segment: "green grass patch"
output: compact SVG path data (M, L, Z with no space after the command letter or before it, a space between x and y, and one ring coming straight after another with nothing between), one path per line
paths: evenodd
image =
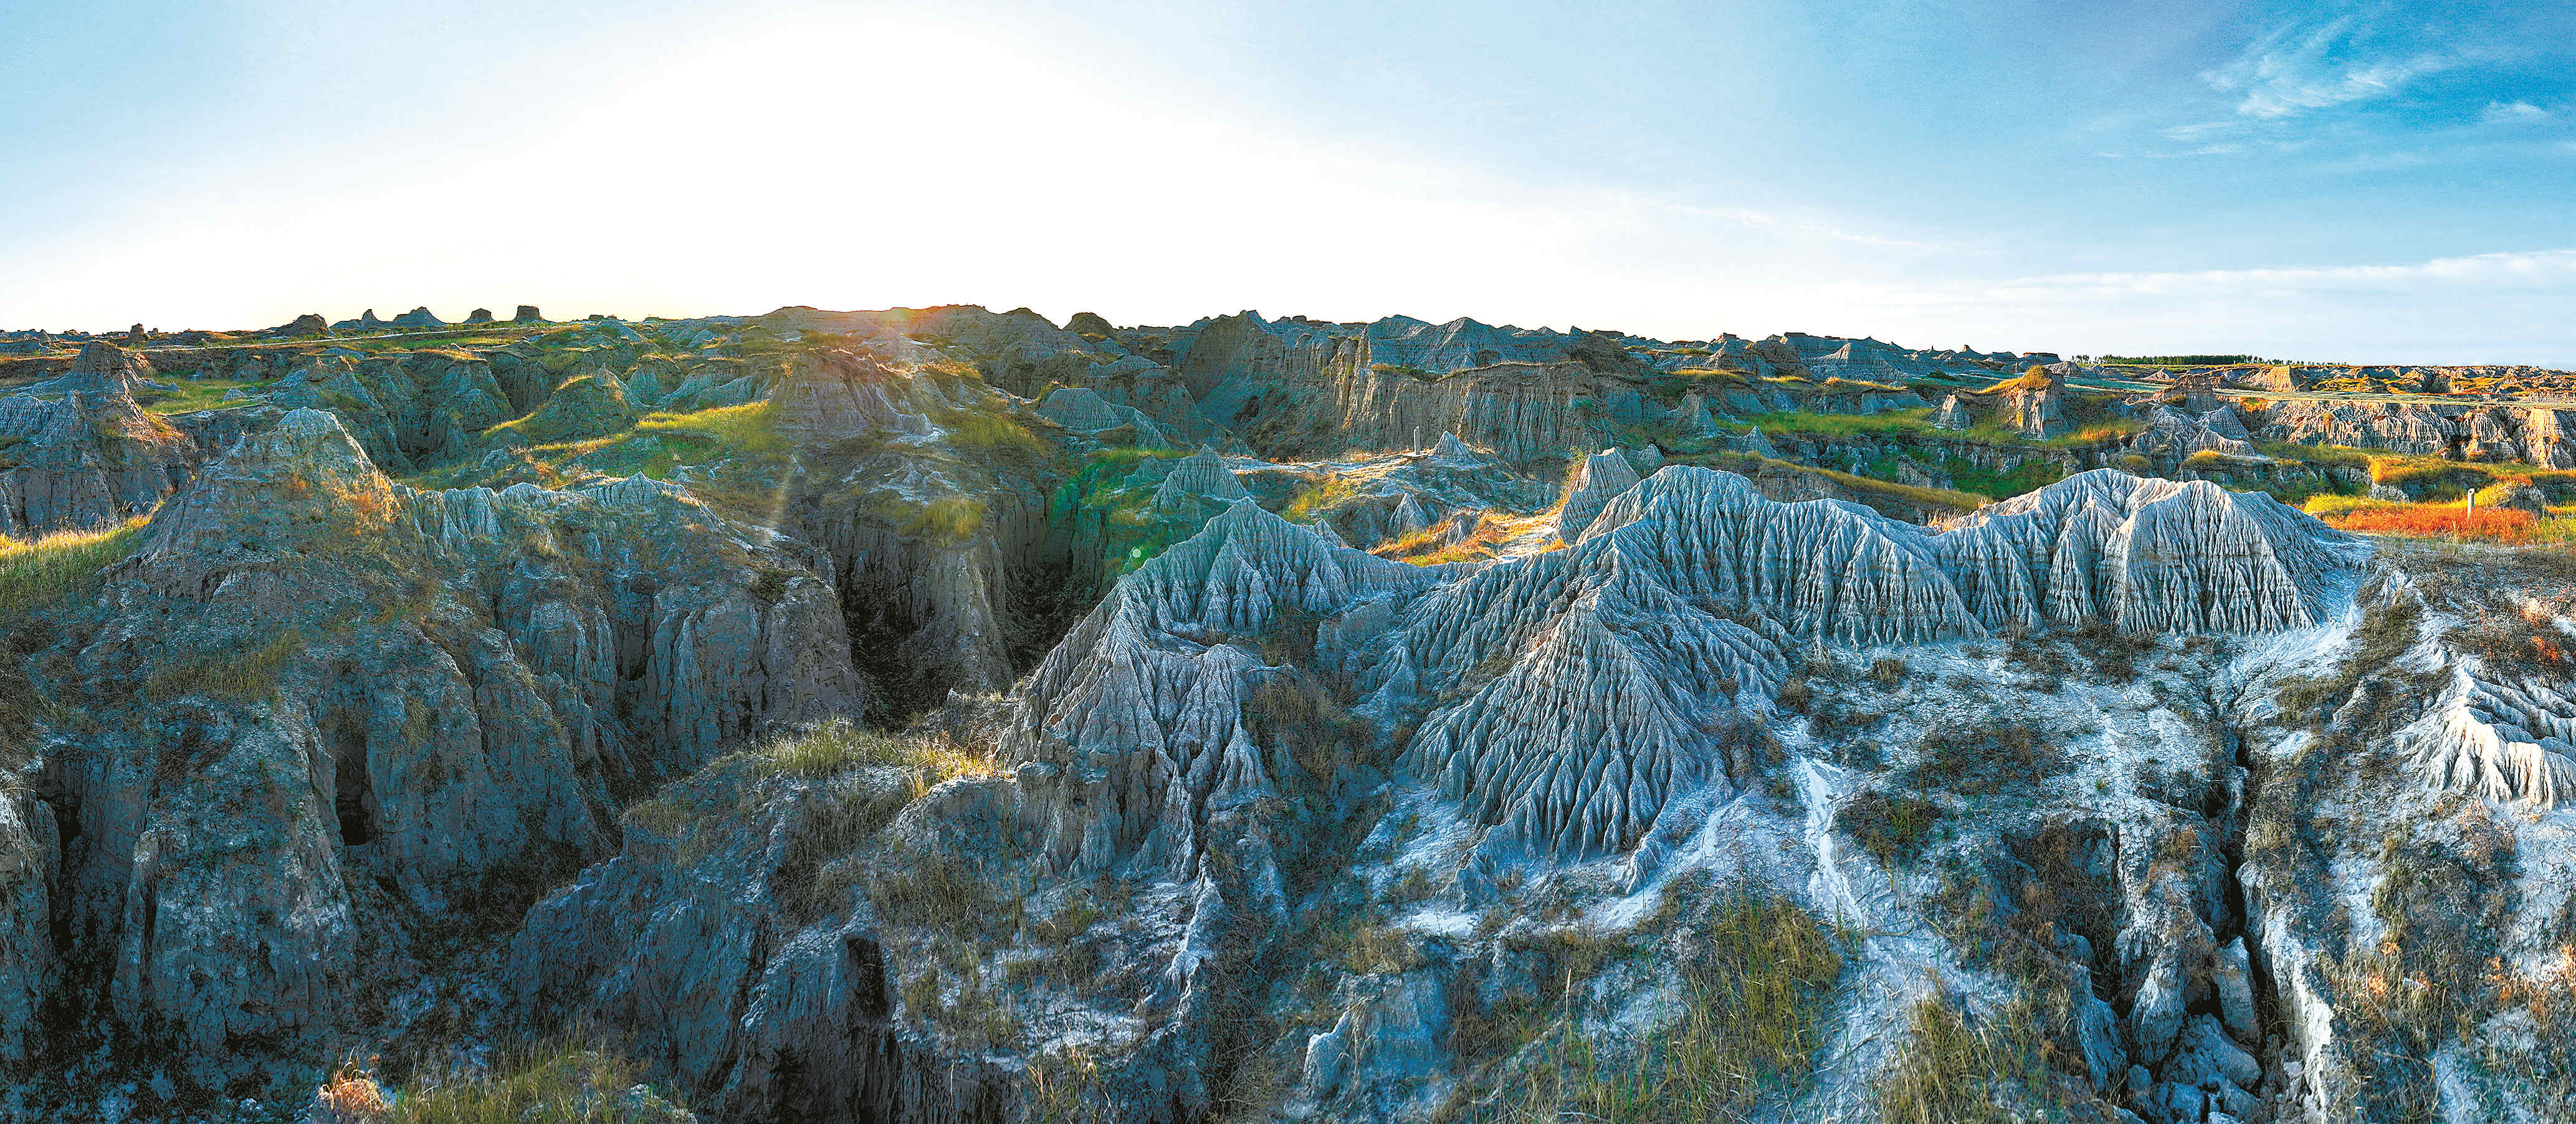
M228 391L265 385L256 381L207 379L203 380L184 380L171 382L177 389L172 393L138 397L148 412L160 415L173 415L241 406L240 401L226 402L223 397Z
M1678 931L1689 934L1664 951L1682 966L1684 1009L1679 1018L1617 1048L1560 1025L1528 1066L1491 1094L1466 1081L1442 1114L1452 1119L1611 1120L1656 1124L1745 1119L1764 1098L1803 1086L1813 1067L1844 960L1834 937L1816 917L1791 902L1738 887L1700 894L1697 907L1682 904L1688 887L1673 887L1667 908L1699 914ZM1505 1048L1527 1032L1534 1013L1514 1010L1501 1027L1520 1026L1518 1034L1477 1034ZM1569 968L1567 1000L1581 992L1582 975ZM1452 1033L1486 1029L1472 1020ZM1461 1049L1462 1062L1481 1060Z
M1788 462L1771 462L1788 465L1798 470L1822 476L1856 492L1873 493L1934 510L1971 511L1987 503L1986 497L1953 490L1916 486L1875 479L1830 469L1795 465Z
M95 587L98 574L103 568L132 554L139 542L147 518L138 516L114 528L93 531L59 532L33 540L21 540L0 536L0 625L16 620L29 613L48 608Z
M980 460L1029 467L1042 463L1056 452L1055 446L1039 437L1015 419L997 410L961 410L935 412L933 419L945 433L947 442L952 449Z
M1898 1049L1895 1064L1879 1084L1879 1119L1890 1124L2006 1124L2031 1119L2064 1119L2056 1078L2044 1060L2034 1014L2018 1001L1997 1017L1972 1021L1938 995L1917 1000L1909 1010L1909 1040Z
M2064 468L2053 460L2043 457L2027 459L2007 470L1998 471L1981 466L1963 457L1953 457L1943 460L1942 467L1959 491L2001 500L2024 494L2064 478Z
M1854 795L1836 817L1836 824L1850 833L1855 841L1887 865L1911 864L1918 859L1945 815L1940 805L1910 794L1891 794L1870 788Z
M917 505L889 495L877 497L869 506L869 512L898 534L908 538L925 538L948 542L959 542L970 538L982 528L988 509L983 500L967 497L945 497Z
M636 424L634 432L644 434L691 436L709 439L726 449L757 453L783 451L788 442L774 430L772 403L764 400L739 406L719 407L684 413L657 412L645 415Z
M190 694L200 694L242 703L257 702L276 690L286 665L303 650L305 638L299 630L289 628L250 648L214 654L186 653L163 649L165 662L147 678L146 693L150 698L166 700Z
M1651 383L1651 392L1657 400L1668 406L1678 403L1696 389L1719 387L1742 387L1751 385L1750 377L1739 371L1716 368L1685 368L1663 373ZM1695 354L1708 354L1703 350Z
M1325 477L1310 484L1296 493L1282 513L1287 520L1298 523L1310 523L1327 510L1359 494L1356 485L1340 477Z
M1910 408L1867 415L1851 414L1825 414L1802 412L1775 412L1749 416L1744 420L1753 428L1759 428L1767 434L1794 435L1804 437L1848 437L1864 435L1915 434L1934 430L1929 421L1931 408Z
M456 1062L445 1068L415 1072L410 1087L391 1094L364 1070L344 1066L319 1088L315 1098L338 1113L337 1119L392 1124L667 1124L681 1118L679 1108L645 1085L642 1067L595 1044L565 1041L498 1051L485 1066Z
M139 517L113 529L85 532L63 532L28 541L0 537L0 767L13 767L23 761L40 715L61 704L40 692L28 660L55 639L53 624L41 618L46 611L94 595L102 569L132 553L146 521Z
M1917 744L1919 760L1903 774L1910 783L1973 795L1989 795L2043 780L2064 770L2067 763L2059 735L1998 714L1976 722L1946 721L1929 729Z
M924 788L958 777L994 775L1004 770L992 747L969 747L941 733L886 733L861 727L847 719L835 717L801 733L774 738L762 744L750 759L754 777L786 776L812 780L823 779L850 769L875 766L915 769Z
M1131 467L1146 459L1180 459L1192 454L1188 451L1174 448L1152 448L1132 446L1118 446L1098 449L1086 455L1083 466L1086 470L1099 465L1110 465Z

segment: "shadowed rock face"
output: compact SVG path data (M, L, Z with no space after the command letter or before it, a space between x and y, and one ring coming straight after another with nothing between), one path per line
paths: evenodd
M613 808L662 778L686 771L765 724L850 708L862 700L829 585L803 559L735 531L675 488L639 478L590 491L419 492L387 482L331 414L299 409L205 468L196 484L153 517L140 552L111 572L99 606L65 640L73 677L56 685L115 731L44 749L66 819L59 891L47 907L60 933L65 978L89 982L116 1024L173 1042L197 1079L220 1082L240 1060L223 1045L246 1035L309 1043L335 1034L344 985L425 916L472 908L506 871L554 868L614 845Z

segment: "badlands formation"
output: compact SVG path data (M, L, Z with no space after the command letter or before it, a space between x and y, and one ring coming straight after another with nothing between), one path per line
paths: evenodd
M848 1121L2056 1120L2182 1122L2576 1119L2576 703L2564 551L2346 534L2295 506L2313 496L2442 500L2508 474L2539 521L2575 489L2553 372L2507 369L2131 368L1800 335L1665 342L1610 332L1225 316L1163 328L967 308L555 323L524 307L449 323L427 310L237 333L0 336L0 875L0 1119Z

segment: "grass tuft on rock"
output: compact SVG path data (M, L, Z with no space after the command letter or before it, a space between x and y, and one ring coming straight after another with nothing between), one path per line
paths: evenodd
M1940 805L1911 794L1889 794L1873 788L1854 795L1836 817L1836 824L1844 828L1866 850L1888 865L1912 864L1921 855L1945 814Z
M774 738L763 744L753 757L753 773L758 777L790 776L810 780L824 779L851 769L871 766L894 767L917 770L922 788L960 777L997 775L1004 767L992 747L971 747L943 733L887 733L863 728L847 719L835 717L799 734Z
M65 601L91 585L102 569L132 553L138 544L146 519L138 516L118 526L100 530L59 532L28 541L0 536L0 622Z
M786 448L787 442L772 427L772 402L765 400L744 405L714 408L684 413L655 412L644 416L634 425L637 433L694 435L712 439L726 449L749 453L776 452Z
M1656 1124L1749 1119L1766 1097L1794 1090L1811 1074L1844 958L1833 936L1817 918L1792 902L1737 885L1697 896L1698 916L1679 928L1661 954L1680 963L1684 1010L1678 1019L1631 1040L1588 1035L1561 1021L1555 1037L1516 1059L1520 1072L1499 1092L1479 1098L1467 1088L1443 1110L1450 1119L1597 1119ZM1471 1023L1485 1049L1514 1047L1513 1035L1493 1032L1514 1025L1526 1032L1534 1012L1516 1009L1492 1027ZM1566 1001L1581 991L1582 972L1568 969Z
M317 1091L317 1100L337 1112L336 1119L364 1124L678 1124L693 1117L643 1083L642 1067L596 1044L562 1041L499 1051L488 1065L455 1064L445 1069L416 1073L410 1087L389 1094L369 1073L345 1066Z

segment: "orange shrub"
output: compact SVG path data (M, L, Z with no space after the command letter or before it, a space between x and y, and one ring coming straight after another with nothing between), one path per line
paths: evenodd
M2480 508L2469 514L2460 505L2435 503L2415 504L2386 503L2361 506L2340 512L2320 513L2321 520L2342 530L2362 533L2451 537L2515 545L2529 544L2537 520L2528 512L2503 508Z

